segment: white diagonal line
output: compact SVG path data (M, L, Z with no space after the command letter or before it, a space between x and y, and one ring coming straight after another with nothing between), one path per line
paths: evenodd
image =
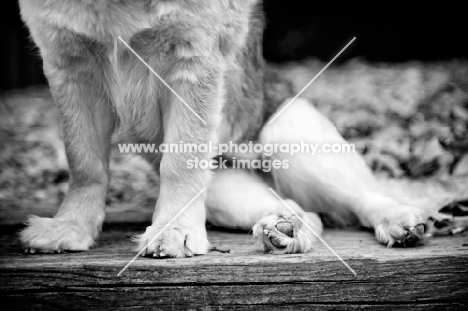
M357 274L354 269L351 268L334 250L322 239L320 235L316 233L314 229L307 224L287 203L271 188L268 189L287 207L306 227L307 227L332 253L347 267L349 271L353 273L356 277L358 275Z
M269 124L270 124L276 120L294 101L324 72L345 50L349 47L356 38L355 36L354 38L333 58L311 81L293 98L293 99L289 101L287 105L282 108L268 123Z
M191 205L189 204L193 203L206 189L207 188L203 188L189 203L176 214L172 220L168 222L160 232L156 235L155 235L151 241L147 243L148 244L137 253L134 257L116 276L120 276L137 258L147 249L149 245L155 241L171 224Z
M118 39L136 56L153 74L171 91L188 109L199 119L206 125L207 124L193 109L169 84L165 82L165 80L160 77L138 54L131 48L129 44L127 44L119 35Z

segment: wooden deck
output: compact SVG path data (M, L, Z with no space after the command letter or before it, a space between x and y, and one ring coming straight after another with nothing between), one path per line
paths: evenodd
M435 309L468 310L468 235L463 235L434 238L423 247L389 249L378 244L370 232L344 231L325 231L324 238L359 275L354 275L322 245L318 245L316 251L310 254L275 256L261 253L253 243L252 237L246 234L210 231L210 239L213 245L220 249L230 249L230 253L211 252L207 255L184 259L161 259L139 258L119 278L117 274L135 254L130 237L144 229L140 226L127 226L118 228L114 225L105 229L98 246L89 252L45 255L24 255L13 232L18 228L4 227L0 236L0 306L1 310L20 309L36 310L71 309L101 310L106 309L163 309L179 310L192 309L215 310L247 309L254 310L291 309L297 310L326 309L342 310L357 309L377 309L392 310L396 309L429 310Z

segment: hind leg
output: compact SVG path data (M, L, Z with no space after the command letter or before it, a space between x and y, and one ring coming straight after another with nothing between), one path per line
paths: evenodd
M343 149L338 153L325 152L327 144L336 144L345 148L346 142L339 134L329 120L324 117L306 100L297 99L270 125L265 126L261 134L260 140L263 144L268 143L297 143L303 142L318 147L314 155L311 150L307 153L297 153L293 155L282 153L273 154L272 159L289 160L289 169L275 170L272 173L276 182L276 189L283 195L292 199L308 211L326 214L337 225L346 226L359 224L375 228L377 241L390 246L398 242L409 245L423 238L424 228L427 217L423 209L411 206L407 206L387 195L377 182L371 172L362 159L356 152L347 152Z
M249 230L253 227L253 234L263 246L264 251L276 254L291 253L305 253L311 250L317 237L322 231L322 225L318 216L313 213L305 213L293 200L287 200L283 203L268 189L268 185L257 175L244 170L232 170L219 170L209 186L206 200L207 214L207 220L212 224L223 227ZM300 218L290 211L289 207L293 209Z

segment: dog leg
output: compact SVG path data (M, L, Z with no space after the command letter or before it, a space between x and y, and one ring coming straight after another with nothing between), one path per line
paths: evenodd
M199 30L171 31L167 29L158 34L159 38L164 35L172 48L166 52L167 58L164 79L173 89L191 108L186 106L180 99L164 86L161 86L164 99L161 105L165 144L177 144L181 142L200 145L200 144L217 143L216 133L220 122L224 88L223 81L224 63L221 55L214 49L213 42ZM204 201L206 191L196 198L184 212L166 229L158 236L163 229L202 189L207 187L211 176L210 171L196 166L193 161L201 161L210 160L213 155L198 151L188 153L165 153L162 157L160 165L161 187L153 218L153 224L147 228L146 232L138 237L139 249L146 249L142 254L157 257L187 257L206 253L209 248L205 226L205 212ZM203 121L198 118L195 113L199 115Z
M289 162L289 168L272 171L277 189L281 194L292 199L307 211L312 211L326 215L335 225L344 226L355 225L359 223L364 226L374 227L378 241L389 246L399 242L403 244L410 245L423 238L424 228L427 216L422 208L404 205L386 194L385 189L382 189L361 157L356 152L322 153L313 154L307 153L299 153L292 155L285 153L274 154L271 158ZM329 120L322 116L307 100L297 99L270 125L265 126L260 136L260 140L263 144L268 143L309 143L320 147L324 144L341 144L342 146L346 143Z
M262 245L264 251L276 254L293 253L305 253L311 250L317 238L316 234L320 235L322 231L322 225L318 216L313 213L306 213L292 200L285 200L286 205L270 192L266 183L254 173L243 170L229 169L231 170L218 170L210 185L206 199L207 219L211 224L222 227L249 230L253 227L253 233L255 237ZM295 216L288 207L292 208L302 220ZM305 226L302 221L306 222Z
M44 252L59 252L63 250L82 251L89 249L93 244L100 231L105 214L105 199L109 178L108 170L110 147L110 139L114 126L114 118L110 103L105 94L101 91L102 79L94 69L98 67L90 63L86 57L70 56L65 52L57 54L42 51L44 59L44 68L50 84L52 95L58 105L62 122L65 145L70 171L69 189L64 200L55 216L51 218L30 217L27 224L27 228L20 233L20 238L25 248L31 252L39 251ZM75 47L74 53L84 53L78 39L70 35L70 42L63 40L62 44L71 49Z

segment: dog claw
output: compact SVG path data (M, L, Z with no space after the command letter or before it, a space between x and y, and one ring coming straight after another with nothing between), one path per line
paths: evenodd
M423 224L419 224L415 226L409 226L405 228L405 235L404 239L397 240L395 244L406 247L407 246L415 246L419 241L424 239L425 225Z
M37 252L38 251L34 248L29 248L25 250L25 253L29 254L33 254Z

